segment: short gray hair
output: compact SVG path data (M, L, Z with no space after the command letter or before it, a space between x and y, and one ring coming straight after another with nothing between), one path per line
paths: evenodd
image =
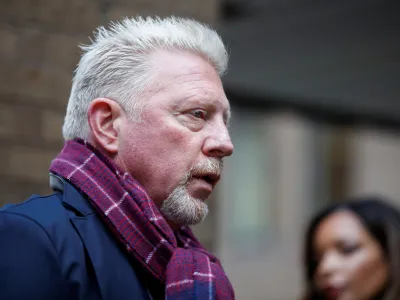
M87 116L88 107L94 99L102 97L112 99L120 104L133 119L140 119L141 103L137 100L151 82L152 77L149 70L148 55L158 49L190 51L205 57L213 66L220 77L226 72L228 61L228 55L225 47L219 35L211 28L194 20L176 17L161 18L157 17L137 18L126 18L119 22L112 22L109 28L99 27L95 33L91 44L80 46L84 52L79 63L74 76L62 132L65 140L77 138L87 139L90 131Z

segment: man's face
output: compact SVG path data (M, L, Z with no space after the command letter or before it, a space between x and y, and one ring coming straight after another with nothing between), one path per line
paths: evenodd
M222 158L232 154L233 146L227 129L230 113L229 103L224 93L221 81L214 69L203 57L187 52L174 53L160 50L150 56L156 76L156 84L149 93L142 116L142 122L137 122L124 118L121 128L116 162L130 173L144 188L168 220L176 224L195 224L201 221L207 213L207 206L205 202L219 179L222 168Z

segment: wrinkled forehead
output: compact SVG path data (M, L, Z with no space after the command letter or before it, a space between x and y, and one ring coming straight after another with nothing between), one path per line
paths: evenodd
M222 86L221 79L212 63L200 54L187 51L174 51L164 50L160 49L149 54L149 62L151 70L154 76L168 84L172 81L174 82L179 81L185 82L186 81L207 80Z

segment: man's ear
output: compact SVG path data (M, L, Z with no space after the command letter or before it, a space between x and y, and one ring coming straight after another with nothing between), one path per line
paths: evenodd
M88 111L88 121L91 131L93 142L96 147L98 147L111 155L115 155L118 151L118 140L120 127L123 116L123 111L119 104L112 100L105 98L97 98L90 103Z

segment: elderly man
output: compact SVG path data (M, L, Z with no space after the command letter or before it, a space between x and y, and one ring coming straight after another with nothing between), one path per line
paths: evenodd
M223 158L232 154L233 148L227 128L230 116L230 108L219 77L226 71L228 58L226 50L218 34L208 27L192 20L171 17L163 19L155 18L135 18L112 24L109 29L99 28L91 45L83 47L84 52L74 77L63 130L66 145L50 166L50 183L55 193L47 197L34 196L21 204L5 206L0 212L0 299L66 299L102 299L106 300L157 299L234 299L234 293L218 259L206 251L194 236L188 226L201 222L208 213L206 200L221 177Z

